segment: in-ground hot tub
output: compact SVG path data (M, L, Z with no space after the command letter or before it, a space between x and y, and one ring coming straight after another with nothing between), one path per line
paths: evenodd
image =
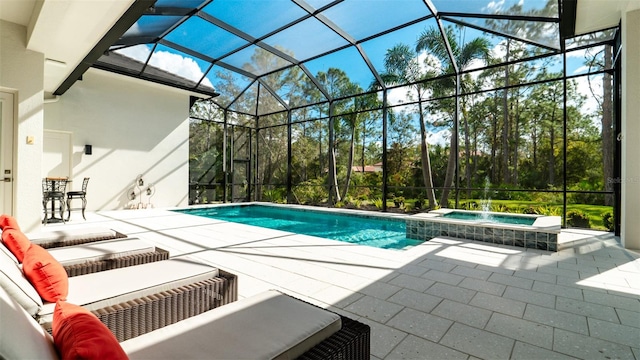
M558 237L561 227L561 217L553 216L472 211L448 209L440 209L414 215L407 218L406 223L406 238L423 240L427 241L439 236L446 236L493 243L552 251L558 251Z

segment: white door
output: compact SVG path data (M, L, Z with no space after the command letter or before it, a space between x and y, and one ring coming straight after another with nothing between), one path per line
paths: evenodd
M13 215L13 189L14 177L13 173L14 129L14 95L10 93L0 92L0 185L0 213L4 214Z
M72 177L71 171L72 151L71 133L67 132L48 130L44 130L43 140L42 177Z

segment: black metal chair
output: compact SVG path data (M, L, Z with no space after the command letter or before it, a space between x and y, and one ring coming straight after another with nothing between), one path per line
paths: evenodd
M87 202L86 197L87 186L90 178L86 176L83 180L82 187L82 191L71 191L67 192L67 198L66 202L68 215L66 221L69 221L71 213L71 210L77 210L81 209L83 218L86 221L85 212ZM75 199L82 199L82 208L71 208L71 200Z
M65 198L66 188L68 180L63 178L58 179L46 178L42 179L44 217L43 223L46 224L50 222L65 222L64 216L65 204ZM56 205L57 200L59 204L58 209L59 210L60 218L55 217ZM51 210L51 216L49 216L49 210ZM49 206L49 202L51 202L50 209Z

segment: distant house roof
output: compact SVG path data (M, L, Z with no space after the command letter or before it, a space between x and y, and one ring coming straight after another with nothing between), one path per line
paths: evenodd
M354 166L352 167L352 171L357 172L363 172L367 173L376 172L381 172L382 170L382 163L377 163L379 164L369 165L365 165L364 167L364 171L362 166Z

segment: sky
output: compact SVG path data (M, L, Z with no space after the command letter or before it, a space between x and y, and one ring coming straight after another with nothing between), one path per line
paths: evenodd
M346 0L321 13L357 41L430 14L423 0ZM264 36L280 26L306 15L305 11L289 0L250 1L244 0L216 0L205 7L202 11L256 38ZM337 47L348 45L347 41L323 25L320 21L312 17L286 30L264 39L265 44L281 49L300 60L304 60ZM248 42L198 17L193 17L169 33L165 39L200 52L213 59L221 57L238 47L248 44ZM368 88L374 78L366 63L355 47L350 46L343 50L303 63L313 75L335 66L345 71L350 79L364 89ZM384 57L387 50L400 42L414 47L417 36L423 30L437 26L435 19L431 18L359 44L378 73L384 73ZM151 58L150 65L195 81L202 79L210 65L207 61L192 57L168 47L159 45ZM503 14L514 5L522 6L524 11L543 8L548 0L504 0L483 2L478 0L431 0L438 10L465 13L492 13ZM505 57L500 43L506 38L491 35L469 27L464 27L455 40L462 44L474 38L484 36L490 40L494 56ZM145 16L126 33L132 36L161 29L159 17ZM121 54L145 62L153 46L144 44L119 50ZM221 60L240 68L251 61L255 46ZM584 62L584 54L573 52L567 62L568 74L580 72ZM407 102L405 90L390 90L389 97L392 104ZM580 92L591 96L586 78L579 78L578 83ZM203 80L202 84L214 88L218 79L209 73ZM317 9L328 4L329 0L306 0L310 5ZM584 111L592 111L597 107L595 100L591 99L585 107ZM476 59L471 65L478 67L484 64ZM416 55L421 62L427 56L422 53ZM444 27L456 25L443 19ZM442 136L434 134L435 142L441 141ZM463 21L474 22L472 18L458 18ZM555 70L561 71L561 64L556 64Z

